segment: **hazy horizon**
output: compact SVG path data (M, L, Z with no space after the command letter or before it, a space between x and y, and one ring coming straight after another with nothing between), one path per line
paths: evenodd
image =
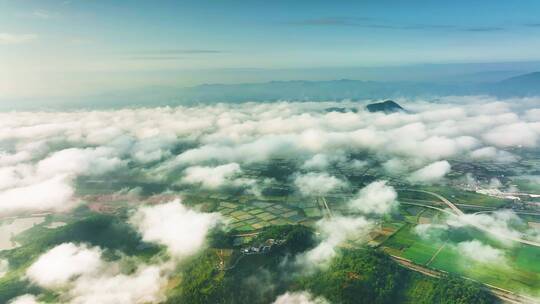
M299 80L317 80L350 79L383 81L414 80L455 81L469 74L502 72L512 75L540 70L540 57L536 51L540 46L539 23L540 3L533 1L522 1L518 3L490 2L489 6L465 1L437 4L421 1L379 1L335 5L322 1L277 1L270 3L259 1L238 1L226 4L201 1L164 1L157 4L138 0L127 6L117 2L57 1L18 1L2 0L0 6L0 102L7 103L22 99L78 98L84 96L156 86L186 87L208 83L236 83Z

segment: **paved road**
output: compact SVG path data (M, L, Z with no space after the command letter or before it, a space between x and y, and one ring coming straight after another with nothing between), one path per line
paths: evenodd
M322 201L324 206L325 206L325 210L326 209L329 216L331 219L333 216L333 214L327 203L327 202L324 196L321 196Z
M398 189L404 191L408 191L426 193L434 196L438 198L445 204L453 211L453 215L458 216L461 220L470 225L480 230L487 232L496 236L520 243L529 245L537 247L540 247L540 242L536 242L529 240L519 238L514 236L503 234L499 232L495 232L488 228L475 222L474 219L470 219L464 216L465 214L454 204L447 199L440 195L436 193L428 191L413 189Z
M531 215L536 216L540 216L540 213L536 212L517 211L513 210L514 213L518 214ZM474 213L474 214L491 213L497 210L486 210L484 211L479 211Z
M491 285L487 284L483 284L484 287L505 303L520 304L540 304L538 300L525 296L517 294L513 292ZM424 267L416 264L409 260L395 255L391 255L394 261L404 267L431 277L438 278L442 276L444 272L439 271L429 268ZM476 281L466 277L462 277L467 280Z
M459 216L464 215L464 214L460 209L447 199L444 197L436 193L428 191L423 190L411 189L400 189L400 190L412 192L417 192L424 193L432 195L436 197L441 201L447 205L455 214Z
M436 210L450 215L454 216L456 215L452 212L445 209L440 208L429 205L418 203L406 202L400 201L401 204L417 206L423 207Z

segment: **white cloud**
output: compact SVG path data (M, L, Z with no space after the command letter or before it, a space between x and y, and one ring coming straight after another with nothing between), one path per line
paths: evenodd
M53 211L64 211L73 207L75 202L72 198L74 191L72 185L75 178L82 175L97 176L123 167L126 163L115 156L113 150L103 147L86 149L70 148L55 152L34 164L25 163L28 157L10 161L17 164L0 167L0 214L11 213Z
M50 179L34 184L14 188L0 192L0 214L7 214L32 211L66 210L73 206L72 201L73 189L69 184L69 180L65 175L60 175Z
M487 146L489 147L478 148L480 149L473 150L470 154L473 159L486 160L492 160L498 162L505 162L503 163L513 162L517 160L516 156L506 151L496 149L495 147Z
M323 154L316 154L311 158L305 161L302 167L305 169L310 170L323 170L327 168L330 164L330 160L329 160L327 155Z
M536 122L540 121L540 108L536 108L528 110L525 113L525 119L532 122Z
M414 232L422 238L424 239L431 240L435 240L433 241L439 240L439 239L441 235L444 231L448 230L448 226L444 224L419 224L414 227Z
M382 168L388 173L392 175L396 175L404 173L408 171L408 162L402 159L397 158L393 158L391 159L386 161L382 164Z
M72 243L65 243L55 247L43 254L27 269L26 274L30 281L44 288L54 290L59 293L61 297L66 303L75 304L133 304L160 303L165 299L163 289L167 281L167 274L162 272L169 270L169 265L165 263L155 265L139 264L137 269L133 273L127 274L121 272L118 263L103 261L102 256L102 249L95 247L89 247L85 245L76 245ZM31 295L19 301L35 300Z
M93 149L91 148L85 149L69 148L55 153L45 159L41 160L37 165L37 174L44 176L53 176L58 174L81 175L99 175L117 169L125 163L117 157L113 156L114 152L108 148L101 147Z
M237 163L231 163L215 167L197 166L187 168L184 172L184 176L181 181L185 183L196 184L200 184L203 188L215 189L223 186L232 184L234 181L234 177L241 173L242 171L240 167Z
M303 195L310 196L323 195L328 193L340 187L346 186L345 182L337 178L326 173L315 173L311 172L303 175L297 175L294 180L294 183L299 190Z
M349 206L351 209L359 211L363 213L383 214L387 213L397 206L397 194L393 187L386 185L386 181L376 181L359 190L355 197L349 202Z
M450 164L446 161L439 161L430 164L412 173L409 178L410 181L416 183L433 183L438 181L442 179L446 174L450 172L451 168Z
M10 154L3 152L0 151L0 166L12 165L20 162L29 160L31 158L31 154L27 151L21 151L16 153Z
M158 303L162 302L166 298L162 293L163 289L167 282L166 277L161 274L161 268L158 266L150 266L144 265L139 267L135 273L129 275L123 274L108 274L97 276L83 276L76 281L74 287L68 291L71 298L70 304L92 304L96 303L105 304L135 304Z
M9 270L9 262L5 259L0 259L0 278L2 278Z
M29 294L25 294L15 298L8 302L8 304L38 304L42 302L38 302L36 296L34 295Z
M91 248L84 245L76 245L72 243L64 243L53 248L43 254L27 269L26 274L29 279L34 283L42 287L49 288L56 288L61 287L77 277L83 275L94 273L104 266L101 260L101 250L95 247Z
M153 242L167 246L170 252L173 256L181 258L195 253L203 247L209 230L216 226L221 221L221 216L217 213L202 213L186 207L178 200L167 203L153 206L141 207L137 211L131 218L131 222L139 231L142 235L144 240L149 242Z
M414 183L431 183L440 181L450 170L450 165L444 159L456 157L472 160L514 161L519 155L519 146L531 147L538 143L540 131L537 115L538 109L526 109L539 103L537 98L499 101L489 97L444 97L436 104L421 101L410 102L413 114L380 115L363 111L356 113L327 113L323 110L330 106L359 106L355 103L278 102L271 103L222 104L207 106L147 108L94 111L0 113L0 214L26 212L65 210L75 205L73 182L79 177L90 176L94 178L119 170L156 181L168 181L172 178L211 189L227 186L247 186L253 191L264 181L242 178L250 165L281 158L293 163L292 167L319 172L293 175L290 181L305 195L322 195L348 186L346 181L322 171L334 166L338 168L380 170L379 163L390 176L402 177L407 174ZM207 232L220 221L220 215L202 213L173 202L165 204L140 208L131 219L146 240L166 246L176 259L192 254L204 246ZM145 294L133 294L126 289L129 284L148 286L149 290L138 288L149 295L148 302L159 302L162 276L168 275L162 266L143 265L132 275L120 273L114 264L101 261L112 268L104 273L82 273L66 279L71 289L79 292L69 294L69 299L77 298L81 302L128 302L144 301ZM366 218L340 217L323 220L318 224L322 243L303 257L313 263L328 261L339 251L338 246L350 239L363 238L374 223ZM387 212L395 205L395 191L380 181L359 191L351 204L358 212L379 214ZM496 213L492 215L467 215L457 220L448 220L451 225L469 225L474 221L501 235L525 236L511 224L516 220L512 215ZM103 294L94 295L88 290L97 289L101 281L111 285ZM421 235L444 229L431 226L417 229ZM352 159L365 155L369 162Z
M37 35L31 34L22 34L4 33L0 33L0 45L8 45L21 44L29 42L37 38Z
M471 259L478 262L485 263L496 263L500 265L505 264L505 259L504 252L489 245L484 244L476 239L471 241L467 241L461 242L457 244L457 249L462 255Z
M444 159L458 156L472 160L489 159L501 162L515 161L519 155L519 149L515 156L504 149L534 145L540 135L540 125L535 118L536 111L526 107L537 107L538 99L499 100L483 96L442 98L438 104L421 101L409 102L415 114L380 115L363 111L356 113L328 113L323 110L330 106L358 106L354 103L318 102L298 102L223 104L206 106L146 108L94 111L60 112L36 112L0 113L0 194L18 204L0 200L0 213L57 210L72 206L73 197L67 195L76 178L83 176L95 177L119 170L155 181L169 181L180 176L181 181L200 184L207 188L215 188L221 185L245 187L254 192L259 191L260 180L237 177L236 165L245 170L250 164L282 158L294 163L294 167L321 172L333 166L357 170L366 166L366 161L351 160L365 153L373 166L382 166L389 176L398 177L412 173L409 181L417 183L434 183L439 181L450 169ZM293 176L306 194L322 194L346 186L346 181L330 175L308 174ZM42 200L46 203L19 203L28 200L27 194L37 186L52 180L64 195Z
M322 297L315 297L306 291L300 291L296 292L288 292L279 296L272 304L328 304L328 301Z
M456 218L448 218L447 223L451 226L455 226L460 227L469 225L481 227L489 232L489 235L501 241L509 243L509 238L520 238L524 236L518 229L514 228L522 223L521 219L511 210L501 210L499 211L495 211L489 214L466 214Z
M327 154L319 153L308 159L303 163L302 168L306 170L326 170L330 165L335 164L346 164L356 169L362 168L366 163L359 160L355 160L348 162L347 158L344 156L340 150L334 150L331 154Z
M539 133L535 130L535 126L531 123L518 122L513 124L503 125L497 127L485 133L483 137L485 141L491 144L495 145L499 147L510 147L514 146L535 147L538 141Z
M360 170L365 169L365 168L368 164L368 162L367 161L357 160L352 160L351 162L346 165L350 166L353 170Z
M374 223L363 217L348 217L339 216L328 219L323 219L316 223L317 231L320 232L321 242L314 248L298 256L298 262L309 270L314 267L326 267L331 260L337 255L337 247L348 240L356 240L363 241L374 226Z

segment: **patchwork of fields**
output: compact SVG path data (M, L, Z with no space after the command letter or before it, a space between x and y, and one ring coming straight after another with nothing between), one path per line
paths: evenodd
M508 244L502 243L483 233L472 228L463 228L445 231L441 230L439 235L433 235L428 238L419 234L415 229L429 218L431 223L437 223L445 216L435 210L419 207L410 207L403 205L400 211L406 222L378 245L387 253L407 259L419 265L440 271L457 274L497 287L532 296L540 296L540 248L528 245L518 244ZM475 239L505 253L499 262L487 261L472 257L465 257L458 248L458 243ZM535 225L537 218L528 216L522 219L530 225Z
M291 207L281 204L269 202L256 201L248 204L242 204L226 202L220 202L217 210L222 214L229 218L231 228L240 232L246 232L260 229L267 226L274 225L297 224L303 222L310 216L316 216L321 213L317 207L309 207L304 209Z

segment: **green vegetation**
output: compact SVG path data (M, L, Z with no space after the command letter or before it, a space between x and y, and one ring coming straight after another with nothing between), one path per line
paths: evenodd
M489 207L502 207L508 205L508 201L503 199L490 196L470 191L468 191L446 186L431 186L422 188L422 190L430 191L441 195L456 204L462 204L475 205Z
M258 201L252 202L250 201L243 204L224 202L220 202L217 208L218 211L230 219L230 226L234 230L240 233L249 232L271 226L280 225L296 224L306 220L303 210L277 203L268 201ZM308 216L314 215L311 212Z
M287 225L267 228L252 242L257 243L270 238L285 240L284 244L266 254L243 255L233 255L228 264L235 266L224 271L217 266L220 260L217 249L209 249L184 264L180 267L177 282L169 292L169 299L167 303L272 303L278 295L288 291L307 290L315 295L324 297L333 303L358 303L359 299L366 303L495 303L493 297L478 284L455 277L445 277L440 280L414 273L398 265L381 251L368 248L350 249L342 250L340 255L332 261L328 267L314 272L305 272L294 262L296 254L311 248L314 244L312 231L307 227ZM298 273L298 276L290 276L292 272Z
M484 290L479 284L456 277L448 276L436 279L420 275L401 268L381 252L370 249L344 251L342 256L334 260L329 268L306 279L309 283L304 286L316 294L324 296L334 303L358 303L358 298L367 303L464 303L492 303L496 302L493 296Z
M10 270L0 281L0 303L6 303L9 299L28 292L41 293L46 292L31 285L26 280L21 280L27 267L43 253L55 246L66 242L85 243L105 249L104 257L108 259L119 259L118 251L131 256L136 256L142 259L147 259L157 254L161 250L156 246L142 242L141 237L130 225L122 221L119 217L95 214L88 215L85 211L86 216L82 219L54 229L47 228L43 225L38 225L26 231L17 237L17 241L22 245L17 248L1 252L0 257L9 260ZM48 296L54 299L54 294Z
M391 303L398 299L400 280L405 270L401 268L390 260L387 256L380 252L372 250L347 250L339 257L334 260L328 269L317 273L301 280L300 283L301 289L307 289L318 295L322 295L333 303L357 303L360 298L367 303Z
M381 248L387 253L408 259L419 265L424 265L434 269L468 277L486 283L506 289L539 296L540 286L540 267L537 262L540 257L540 248L526 245L515 245L511 247L505 246L484 233L473 228L463 227L456 227L448 229L434 229L430 230L429 238L422 238L415 231L416 224L410 223L392 235L381 244ZM466 257L458 251L456 245L462 241L478 240L485 244L504 252L505 262L481 262ZM422 216L427 215L423 212Z
M475 261L462 256L453 246L447 246L439 253L430 266L434 268L465 276L479 281L510 290L515 290L529 294L538 296L540 289L540 273L536 270L538 266L534 265L536 260L528 260L539 254L539 250L530 246L524 247L526 245L506 250L506 262L491 262L483 263L479 261Z
M273 226L266 229L259 234L255 240L255 242L263 242L268 239L285 240L285 245L277 248L278 251L286 251L287 254L296 254L307 250L315 245L315 239L312 231L306 227L298 225L287 225L285 226Z
M22 294L36 292L40 291L39 289L31 286L24 280L19 279L24 274L20 271L12 271L0 279L0 303L7 303L9 300Z
M8 259L11 266L16 268L29 262L36 258L42 253L55 246L65 242L86 243L106 249L119 250L128 255L144 255L151 256L159 251L158 247L148 244L144 244L136 231L129 225L121 220L117 217L104 215L93 215L79 221L54 229L49 229L41 227L34 227L18 239L22 246L9 251L5 255Z
M484 303L492 303L496 302L493 296L491 295L483 289L480 284L453 276L447 276L440 279L436 284L431 297L432 303L448 304L473 303L481 304Z
M195 258L188 261L179 269L181 283L172 289L168 297L168 303L270 303L275 299L277 290L285 291L290 281L280 279L282 272L287 270L280 266L286 257L305 251L314 245L314 239L312 231L304 226L292 225L274 226L264 229L260 235L254 239L254 243L262 242L268 239L277 239L284 240L284 243L267 254L242 256L238 255L231 257L230 269L225 271L218 268L219 260L218 254L212 249L207 250ZM273 286L272 290L265 290L269 286Z
M439 194L456 204L474 205L488 207L502 207L508 205L510 201L470 191L455 188L448 186L426 186L417 189L433 192ZM428 193L403 190L398 193L399 194L398 199L405 201L411 201L431 205L440 205L440 200L436 197Z
M217 257L212 251L205 251L204 253L186 262L184 268L181 268L181 274L178 285L169 293L167 303L216 303L224 289L224 273L216 268L218 262Z
M536 193L540 193L540 183L538 182L540 179L537 174L532 176L520 176L510 177L513 183L515 183L520 190L525 192Z

